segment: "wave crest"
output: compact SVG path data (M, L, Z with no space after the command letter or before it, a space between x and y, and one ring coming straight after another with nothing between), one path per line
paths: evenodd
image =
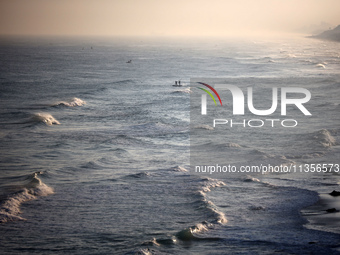
M209 230L208 229L208 227L207 223L200 223L193 226L180 231L176 234L176 237L181 240L186 241L192 240L198 238L193 234L198 233Z
M196 129L214 130L214 128L208 125L199 125L194 127Z
M171 92L172 94L181 93L189 94L192 93L191 88L185 88L187 89L173 91Z
M29 120L28 122L33 123L43 123L49 126L55 125L59 125L60 123L59 121L54 118L51 114L47 113L35 113Z
M315 65L316 67L326 69L326 64L324 61L323 63L319 63Z
M26 220L18 215L21 214L20 205L25 202L36 199L40 196L46 196L54 193L53 189L42 182L37 176L42 172L36 172L28 176L29 180L30 180L25 187L21 190L9 196L1 203L0 208L0 223L4 223L13 221L22 220Z
M244 179L243 181L246 182L262 182L257 178L253 177L249 175L247 175Z
M336 138L332 136L330 132L326 129L324 129L317 131L314 135L314 139L320 144L324 147L331 147L335 145L336 145Z
M180 166L176 166L170 169L173 171L176 172L187 172L189 171L185 168Z
M83 100L75 97L70 100L68 101L60 101L53 105L54 106L62 106L71 107L82 106L86 104L87 103Z

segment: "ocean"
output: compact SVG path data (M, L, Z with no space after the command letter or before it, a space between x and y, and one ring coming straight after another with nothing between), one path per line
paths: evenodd
M308 209L333 190L340 190L340 176L335 166L339 164L340 108L340 44L300 37L263 39L239 38L191 39L161 38L1 38L0 46L0 254L340 254L340 233L339 212L330 213ZM288 86L303 87L311 91L312 97L307 107L313 115L309 118L301 116L298 127L292 128L227 128L222 138L216 138L212 124L190 127L190 97L202 95L192 82L201 78L223 78L227 83L242 86L261 85L265 88L273 87L273 80ZM200 156L225 155L225 164L243 165L262 164L282 165L325 164L329 171L294 173L246 173L239 175L192 174L190 166L191 136L204 137L211 146ZM326 225L313 220L313 215L332 218ZM183 87L171 86L179 79Z

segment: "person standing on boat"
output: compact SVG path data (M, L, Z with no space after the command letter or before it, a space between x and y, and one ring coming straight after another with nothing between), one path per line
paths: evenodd
M177 81L175 81L175 85L177 86Z
M180 87L181 85L181 83L179 79L178 84Z

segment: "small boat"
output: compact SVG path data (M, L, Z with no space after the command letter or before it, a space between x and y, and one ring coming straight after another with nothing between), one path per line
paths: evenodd
M132 60L130 60L125 63L132 63Z

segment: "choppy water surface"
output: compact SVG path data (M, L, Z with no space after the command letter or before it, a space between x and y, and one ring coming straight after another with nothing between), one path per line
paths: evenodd
M189 174L189 120L190 93L198 93L190 88L189 80L193 77L221 77L237 82L250 77L289 80L309 89L313 95L311 107L315 116L323 115L321 123L317 117L288 135L280 130L278 143L262 140L259 133L246 133L241 136L225 136L223 141L215 146L216 152L225 151L227 161L231 163L240 162L251 164L255 162L287 163L339 163L339 87L340 44L306 39L258 40L160 40L140 39L84 40L50 39L7 39L0 42L0 191L0 246L3 254L139 254L274 254L302 254L306 253L325 254L339 254L335 248L339 246L339 232L324 227L318 230L304 227L306 220L300 216L300 209L316 203L319 193L326 193L339 188L339 173L246 175L220 178L213 176L194 176ZM211 127L198 127L194 132L206 133ZM175 80L181 80L183 87L171 87ZM252 134L256 139L246 140Z

